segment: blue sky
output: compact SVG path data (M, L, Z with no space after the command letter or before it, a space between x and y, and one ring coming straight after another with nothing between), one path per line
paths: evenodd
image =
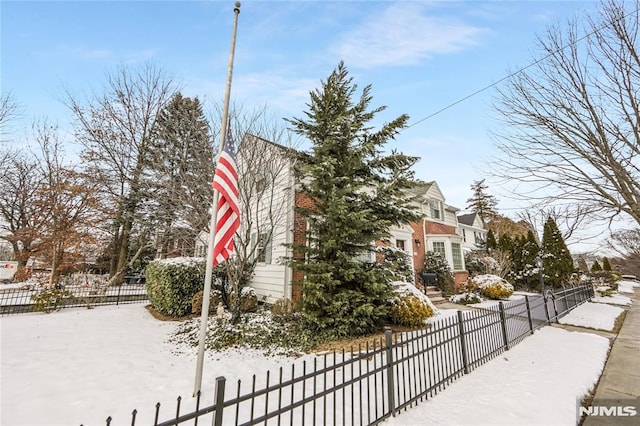
M541 56L535 49L536 36L544 34L546 28L598 7L596 1L421 1L242 1L238 28L231 98L249 107L266 105L276 117L302 116L308 96L342 59L361 88L371 83L374 106L385 105L389 108L380 115L380 123L407 112L412 124L497 81ZM108 74L121 65L138 65L150 60L183 85L183 94L215 102L223 98L233 18L233 1L1 1L1 91L11 93L25 111L21 124L25 128L33 118L47 117L66 127L71 116L62 104L65 88L78 93L102 90ZM422 158L415 171L418 178L437 181L449 204L464 209L473 181L484 178L494 151L489 131L497 125L490 116L493 91L489 89L405 130L390 147ZM498 196L503 213L514 213L515 203L506 199L498 187L488 190Z

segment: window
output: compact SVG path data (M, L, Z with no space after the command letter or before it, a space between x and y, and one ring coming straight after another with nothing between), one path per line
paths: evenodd
M364 250L354 258L357 262L366 263L373 263L375 262L375 258L374 253L372 250Z
M404 251L406 251L406 241L404 240L396 240L396 247L401 250Z
M463 269L462 262L461 245L458 243L453 243L451 244L452 250L453 266L454 270L461 270Z
M443 219L442 210L442 204L440 201L436 200L431 200L430 203L430 209L431 217L435 219L439 219L441 220Z
M465 229L462 229L462 233L463 241L466 242L466 233ZM475 237L475 232L474 234L474 239Z
M256 261L260 263L264 263L269 264L272 262L272 242L269 233L260 233L256 240L256 234L253 234L252 237L253 241L256 241L256 247L255 249Z
M444 242L440 242L436 241L437 242L433 242L433 252L438 253L440 253L444 259L446 259L445 248Z

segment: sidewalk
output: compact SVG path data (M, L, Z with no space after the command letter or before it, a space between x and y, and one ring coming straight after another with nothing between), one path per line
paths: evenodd
M616 406L621 407L634 405L638 415L632 417L610 416L588 416L583 423L584 426L601 426L631 424L637 425L640 412L640 289L636 288L634 295L630 296L633 300L619 333L613 344L591 406L596 406L600 405L608 407Z

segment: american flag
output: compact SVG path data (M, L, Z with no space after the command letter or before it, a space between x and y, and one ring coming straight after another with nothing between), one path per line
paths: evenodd
M213 255L213 266L217 265L229 257L234 249L234 235L239 227L240 221L238 198L238 178L235 157L236 151L229 122L227 130L225 145L218 161L213 181L213 188L219 192Z

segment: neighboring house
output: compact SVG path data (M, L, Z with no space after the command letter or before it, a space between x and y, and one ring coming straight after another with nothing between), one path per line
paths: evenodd
M474 212L475 213L466 214L457 216L458 222L459 233L462 238L463 251L469 251L476 250L486 243L487 231L484 227L484 223L478 214Z
M427 251L440 253L444 256L452 271L457 284L463 284L468 277L464 262L464 257L462 251L462 238L459 234L457 216L458 209L445 203L445 198L436 182L428 182L421 185L414 192L420 209L424 216L422 222L410 224L414 232L413 237L417 252L414 256L415 271L420 271L423 267Z
M286 209L285 213L280 215L271 232L262 232L251 239L258 244L258 257L254 275L251 285L262 299L270 304L283 297L298 300L302 297L302 275L285 264L284 260L292 256L291 244L306 244L307 224L303 217L295 211L295 207L311 206L311 200L296 190L293 175L293 162L289 161L277 178L265 183L270 186L271 198ZM462 238L459 234L456 213L460 210L446 204L444 196L435 182L421 184L411 195L416 197L416 207L425 216L424 220L400 226L395 226L390 229L390 243L410 255L415 273L423 270L426 251L442 252L451 267L457 283L463 283L468 275L464 263L462 252ZM272 155L274 151L291 153L291 149L254 137L255 142L262 144L261 149L267 148ZM196 256L206 256L208 234L202 232L196 243ZM264 211L266 206L262 205L257 211ZM238 161L242 161L240 151ZM420 282L416 273L416 283ZM241 222L246 226L244 217Z

